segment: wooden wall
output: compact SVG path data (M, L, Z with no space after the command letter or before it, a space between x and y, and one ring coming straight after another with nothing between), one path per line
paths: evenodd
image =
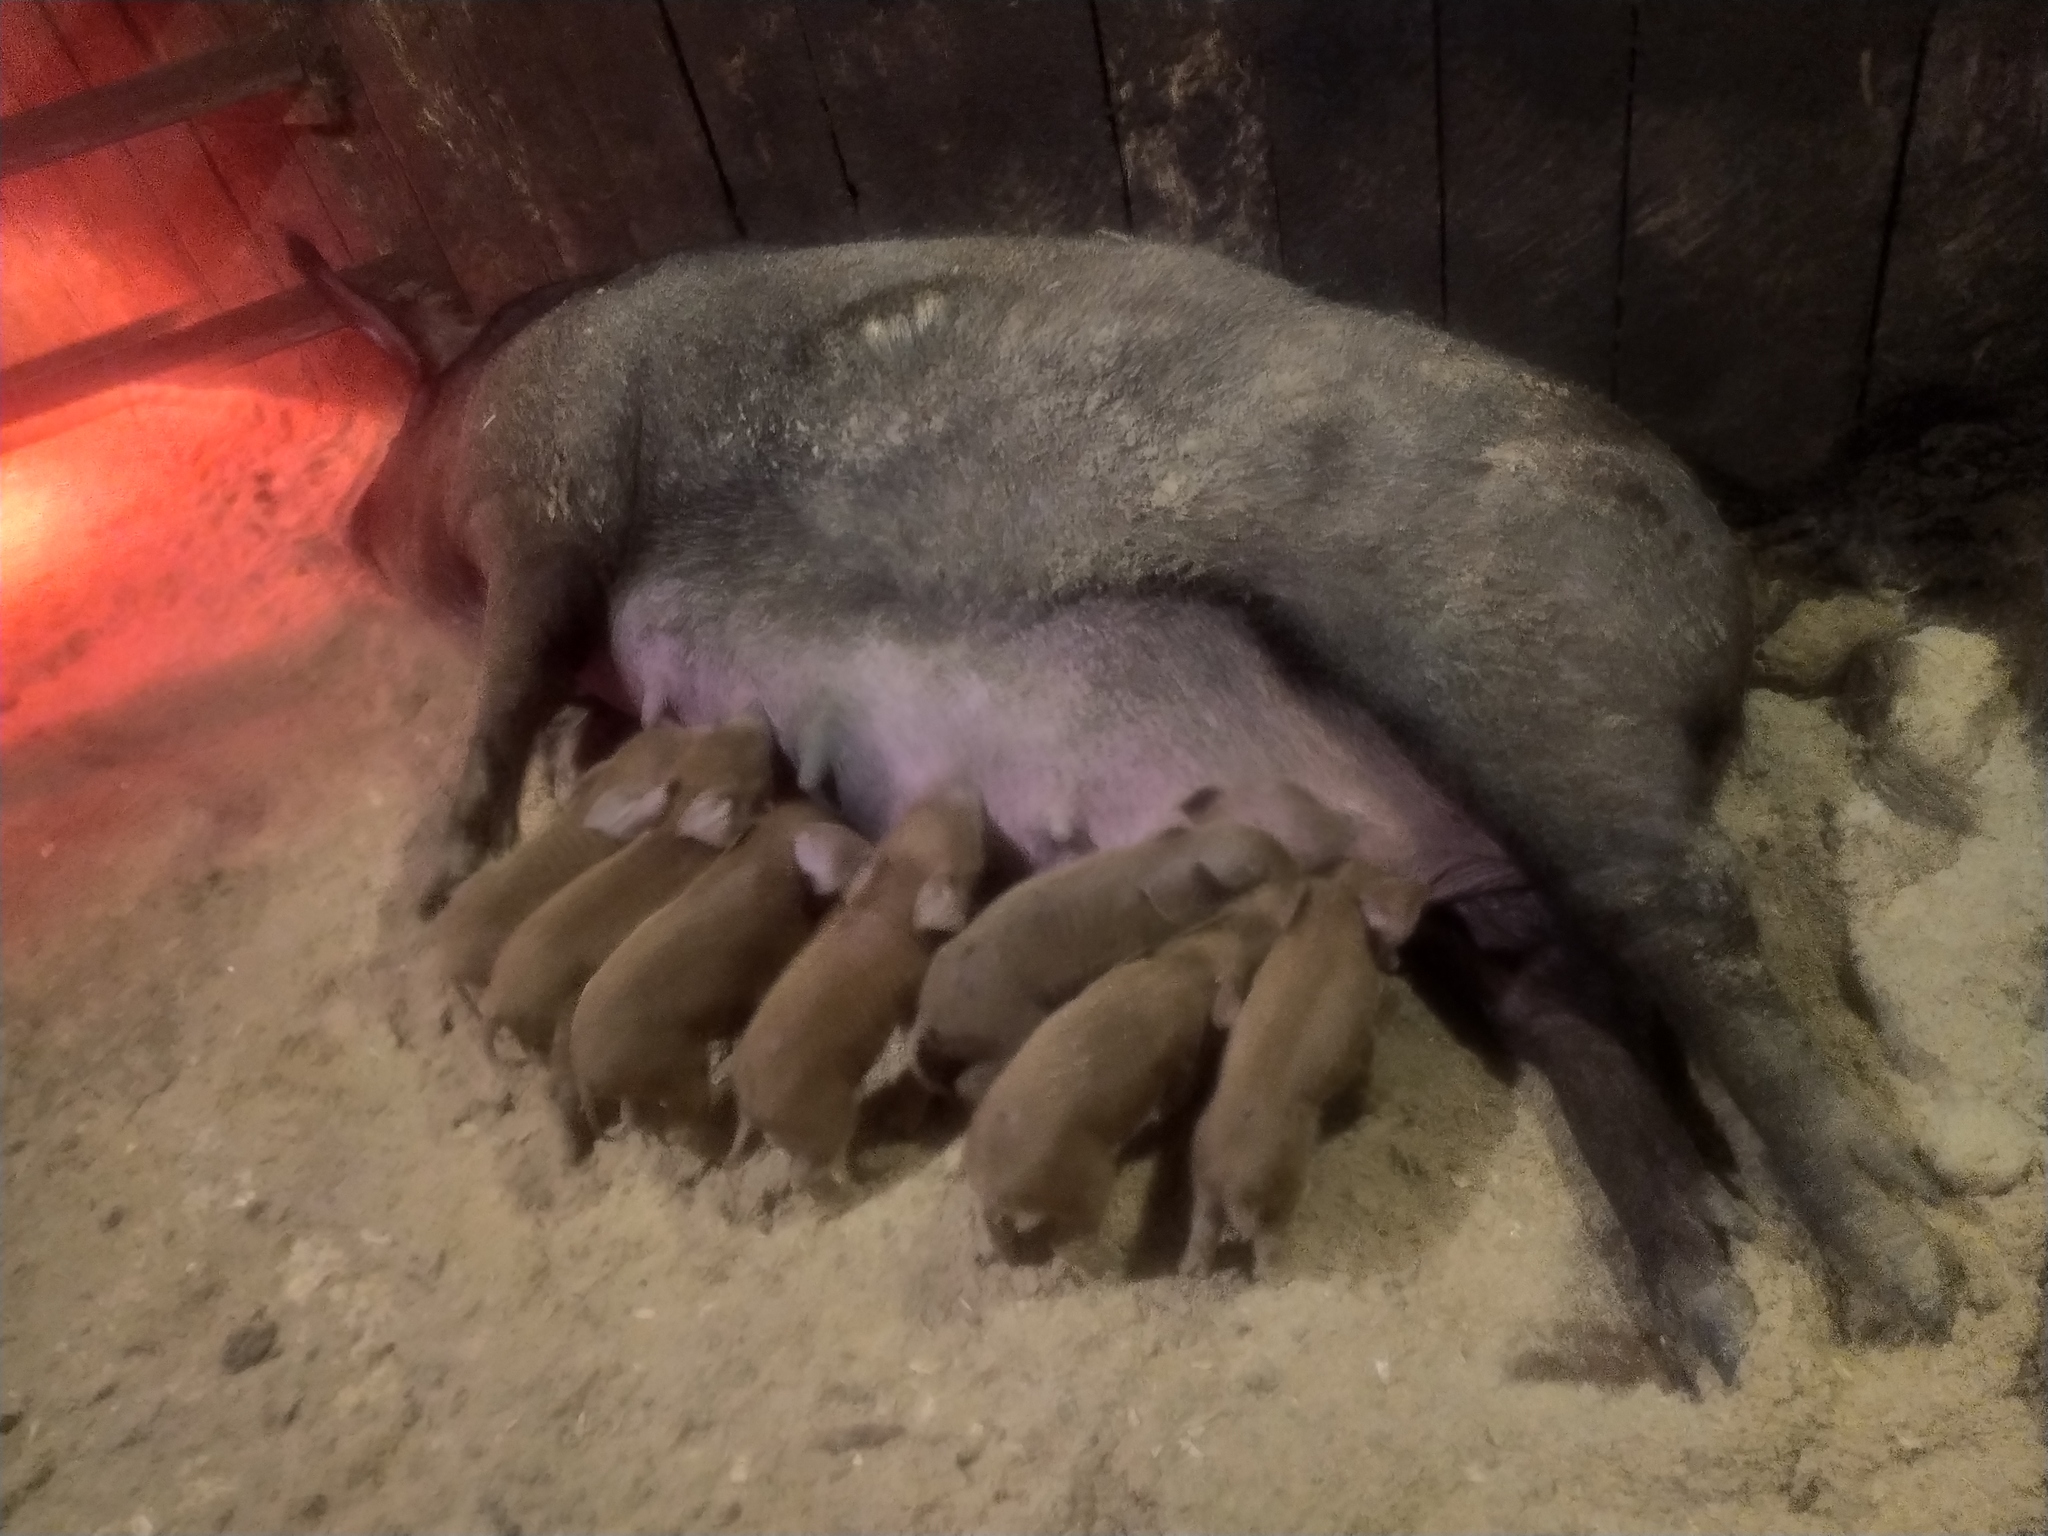
M290 132L249 104L240 122L204 120L6 182L6 245L29 275L0 282L10 360L143 313L226 304L283 279L273 226L297 227L339 260L413 246L428 250L480 310L545 281L727 241L804 242L944 231L1124 231L1211 244L1341 298L1407 309L1603 390L1713 468L1756 484L1786 483L1820 467L1862 417L1935 390L1977 396L2048 377L2048 15L2042 0L635 0L345 0L212 6L183 0L11 0L0 8L8 111L255 27L317 24L338 41L358 85L354 131L337 139Z

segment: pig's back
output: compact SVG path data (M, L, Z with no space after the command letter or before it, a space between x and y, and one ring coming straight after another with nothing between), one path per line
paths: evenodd
M1025 1044L990 1094L1015 1072L1018 1085L1043 1090L1032 1102L1063 1129L1077 1129L1117 1146L1128 1139L1193 1066L1209 1018L1215 981L1197 962L1152 957L1118 965L1046 1020Z
M1289 1101L1317 1107L1340 1086L1370 1021L1361 1017L1360 1001L1375 996L1373 963L1356 909L1332 881L1313 881L1307 906L1299 921L1276 940L1259 970L1229 1035L1212 1105L1214 1114L1225 1116L1234 1108L1272 1101Z

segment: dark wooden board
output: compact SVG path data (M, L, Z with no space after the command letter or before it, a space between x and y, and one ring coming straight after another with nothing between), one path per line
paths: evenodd
M404 169L425 217L472 307L483 313L568 272L489 96L489 84L468 50L475 31L467 4L419 5L403 0L351 0L326 11L330 23Z
M78 280L80 267L69 246L86 242L85 223L61 166L0 183L0 357L9 365L80 339L128 317L110 294L90 292ZM35 40L23 27L35 18L0 5L0 112L10 112L28 104L20 95L18 65Z
M406 250L422 268L446 261L427 227L398 160L359 81L348 80L345 132L293 132L292 147L300 166L340 238L350 261L362 263L389 252ZM169 49L184 28L169 13L195 7L208 12L227 33L241 38L275 26L294 30L310 57L337 46L325 24L324 9L292 0L245 0L233 5L212 4L209 0L123 0L123 9L133 27L157 48Z
M147 195L135 165L123 146L113 144L7 180L9 209L30 216L42 236L61 251L62 268L57 275L99 331L169 309L203 311L209 306L202 279ZM5 27L4 102L7 116L81 92L86 86L41 4L11 3L0 6Z
M1278 267L1278 229L1252 8L1233 0L1097 0L1097 14L1115 114L1134 234L1200 244L1266 267Z
M570 90L586 115L606 165L637 257L650 259L678 249L706 247L732 240L737 233L713 160L657 0L604 0L595 4L549 0L546 9L554 14L561 61Z
M1617 384L1620 403L1678 445L1739 480L1762 486L1791 482L1822 467L1853 426L1916 55L1927 6L1921 3L1786 4L1779 0L1642 0L1639 17Z
M1922 72L1874 348L1868 403L1881 407L1927 389L1971 397L1995 393L2014 384L2048 380L2048 7L2035 0L1959 0L1943 6L1935 19Z
M935 0L806 0L797 6L864 228L871 234L933 234L945 232L1073 233L1128 228L1123 182L1087 0L981 0L966 6Z
M702 111L741 231L751 241L784 243L826 242L857 237L861 230L803 31L791 0L760 0L742 5L726 0L663 0L689 81Z
M1443 143L1445 312L1450 329L1605 392L1611 387L1621 242L1632 20L1629 0L1438 0Z
M1412 312L1434 321L1442 317L1441 244L1432 0L1387 0L1336 4L1323 0L1278 0L1261 8L1263 65L1283 271L1326 296Z
M294 146L299 133L283 121L295 98L288 94L275 93L227 107L188 124L237 206L278 286L297 281L282 253L280 229L295 230L314 242L331 261L346 266L351 252L319 191L301 166ZM222 18L239 8L199 3L160 6L164 27L146 41L158 60L188 60L250 39L236 37L222 27ZM100 10L99 0L83 0L86 6Z
M501 157L522 183L546 225L566 275L579 275L630 265L637 256L620 197L588 117L568 91L559 63L580 5L564 6L553 0L522 0L516 4L469 4L451 9L447 25L466 39L464 49L484 83L485 98L497 127ZM600 0L589 9L602 9L611 0Z
M59 99L0 124L0 175L17 174L213 111L251 97L303 83L304 69L288 39L271 36L220 49L179 63L145 71ZM51 8L55 12L77 13L101 7L74 0Z
M250 361L336 330L343 322L333 306L317 290L301 285L185 326L169 315L152 316L0 373L0 414L9 423L66 405L104 390L200 362L223 366ZM364 268L351 269L344 275L372 293L412 275L402 258L385 258Z
M132 138L123 146L140 173L140 183L197 268L215 307L228 308L265 296L278 287L278 276L257 246L257 239L190 125L178 123ZM49 6L46 11L88 84L104 90L121 81L147 78L153 62L116 7L105 4L63 4ZM272 49L274 55L292 57L288 50Z

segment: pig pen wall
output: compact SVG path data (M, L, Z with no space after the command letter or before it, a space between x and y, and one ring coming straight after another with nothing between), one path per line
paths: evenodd
M2043 26L2032 4L1249 3L349 5L0 4L10 92L31 16L91 84L208 43L203 28L313 23L341 41L358 91L348 134L302 135L270 107L168 134L239 210L218 237L260 243L320 202L314 239L336 264L408 251L446 267L478 308L536 282L687 246L977 229L1121 229L1215 243L1338 294L1407 306L1613 392L1720 472L1780 489L1772 640L1719 816L1751 863L1771 962L1831 1043L1866 1071L1911 1061L1900 1097L1990 1193L1945 1209L1981 1293L1944 1346L1844 1347L1802 1237L1774 1220L1738 1260L1764 1311L1743 1384L1695 1404L1664 1388L1607 1219L1540 1084L1498 1082L1403 992L1365 1120L1320 1150L1288 1275L1263 1286L1118 1273L1085 1280L978 1267L949 1154L913 1143L875 1148L862 1201L842 1216L794 1208L763 1232L725 1219L716 1177L642 1143L608 1143L584 1178L561 1168L535 1073L504 1113L398 986L408 926L391 901L405 831L459 752L471 672L457 647L372 598L333 537L353 483L397 425L404 381L359 337L141 383L39 423L0 460L1 941L0 1525L10 1529L1432 1529L2029 1530L2041 1519L2041 777L1973 608L1926 612L1912 534L2038 600L2048 443L2041 406L1934 430L1819 491L1787 490L1849 433L1927 395L1972 408L2041 370ZM113 239L107 221L154 207L159 240L201 248L163 166L121 146L64 166L49 201L7 202L0 279L78 283L87 260L168 261L163 245ZM1846 645L1896 631L1925 659L1916 707L1965 780L1973 831L1929 834L1872 797L1862 742L1829 692ZM100 309L22 346L61 347L162 311L202 315L290 279L252 242L262 275L236 291L92 289ZM1121 1182L1112 1235L1140 1227L1147 1166ZM105 65L106 18L160 44Z
M339 266L400 254L447 281L480 313L531 287L689 248L966 232L1119 232L1211 244L1336 297L1410 310L1608 394L1710 468L1749 484L1782 484L1814 472L1866 421L1921 400L1991 397L2048 366L2048 15L2030 0L1879 0L1854 6L1725 0L1002 0L525 0L512 4L345 0L212 6L189 0L25 0L0 10L8 115L281 28L339 59L347 104L341 132L292 127L272 95L5 181L0 339L9 368L126 323L205 314L289 283L278 231L296 229Z

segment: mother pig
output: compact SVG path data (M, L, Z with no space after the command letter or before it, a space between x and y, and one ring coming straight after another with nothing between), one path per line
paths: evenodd
M1944 1334L1955 1309L1957 1265L1911 1202L1932 1192L1911 1153L1839 1083L1764 971L1736 856L1707 814L1718 760L1734 732L1751 636L1742 558L1702 492L1669 452L1606 405L1504 358L1406 320L1318 300L1281 280L1194 250L1113 239L969 239L673 256L606 283L520 300L423 385L405 426L352 516L351 543L414 601L482 631L479 707L429 907L506 835L533 738L593 660L612 660L642 716L714 714L759 700L786 742L815 742L838 711L857 740L868 715L947 674L953 700L1031 698L1042 728L1062 696L1122 689L1115 665L1013 641L1066 611L1156 601L1245 633L1303 697L1468 819L1464 851L1408 862L1494 978L1482 997L1509 1042L1547 1071L1636 1248L1666 1321L1732 1370L1748 1297L1691 1225L1688 1254L1659 1280L1639 1202L1649 1180L1671 1205L1711 1204L1651 1109L1616 1109L1623 1131L1600 1125L1599 1097L1642 1098L1610 1044L1619 1019L1663 1015L1759 1130L1776 1172L1862 1316L1894 1333ZM833 768L861 783L871 821L961 766L969 723L938 708ZM1076 825L1073 787L1034 779L982 787L993 824L1039 858L1151 830ZM360 322L402 353L410 343L300 248L303 268ZM916 659L900 676L870 671L854 702L827 663L860 653ZM1621 980L1583 990L1621 1003L1586 1005L1558 957L1577 944ZM982 677L983 636L1012 636L987 665L1035 672ZM1107 654L1144 657L1142 635Z

